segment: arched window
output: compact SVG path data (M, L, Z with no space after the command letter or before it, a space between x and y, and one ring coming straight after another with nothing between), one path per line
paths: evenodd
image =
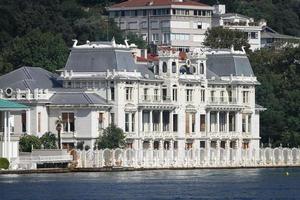
M200 63L200 74L204 74L204 64L202 63Z
M187 73L188 69L186 65L182 65L184 66L181 66L179 72L181 73L179 74L183 74Z
M167 63L165 62L164 61L162 67L163 73L167 73Z
M177 66L176 62L172 62L172 73L176 73L177 71Z

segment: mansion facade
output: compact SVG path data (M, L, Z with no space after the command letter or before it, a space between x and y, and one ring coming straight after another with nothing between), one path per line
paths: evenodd
M160 49L156 60L138 59L133 54L134 45L120 45L113 42L88 42L83 45L78 45L76 40L64 69L58 70L59 74L49 72L41 68L29 67L22 67L0 77L0 98L6 99L27 105L31 108L21 113L11 113L10 119L12 132L16 135L29 134L40 136L49 131L57 134L56 122L59 118L63 123L61 138L63 147L68 148L76 147L80 143L95 149L95 141L105 128L110 124L114 124L123 129L126 135L127 147L135 149L176 149L180 150L194 148L243 148L258 149L260 140L259 129L259 113L263 108L255 104L255 88L258 83L245 52L230 50L219 50L197 49L184 55L171 48Z

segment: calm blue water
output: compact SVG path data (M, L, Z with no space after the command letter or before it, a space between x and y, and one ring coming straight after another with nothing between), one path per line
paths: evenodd
M19 200L61 200L116 199L215 199L300 199L300 169L236 169L232 170L183 170L125 172L81 173L57 174L19 175L0 175L0 200L6 200L14 199ZM290 175L288 176L284 175L287 170Z

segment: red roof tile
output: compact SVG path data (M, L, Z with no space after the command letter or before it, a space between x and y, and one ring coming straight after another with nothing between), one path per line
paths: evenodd
M174 5L178 5L195 6L208 6L208 5L201 3L197 1L189 0L183 0L182 2L174 0L130 0L111 6L111 8L116 8L131 7L135 7L152 6L161 6Z

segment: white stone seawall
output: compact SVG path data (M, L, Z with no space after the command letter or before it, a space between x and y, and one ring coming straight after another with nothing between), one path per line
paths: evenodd
M144 168L154 169L157 168L204 168L249 167L277 167L300 166L300 149L296 148L291 149L285 148L264 148L256 150L221 149L192 149L179 152L176 150L144 150L122 149L118 149L112 150L108 149L100 150L78 151L75 159L77 162L77 168L95 168L112 167L137 168L135 169Z

